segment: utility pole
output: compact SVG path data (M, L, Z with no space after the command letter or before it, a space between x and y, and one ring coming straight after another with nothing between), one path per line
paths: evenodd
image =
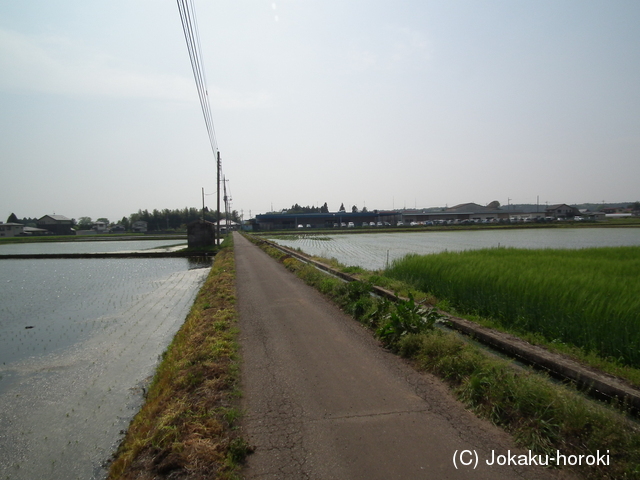
M221 166L220 153L218 150L217 155L217 213L216 218L217 216L216 233L216 244L220 246L220 176Z
M229 222L229 209L230 211L229 204L229 198L227 195L226 182L228 181L224 175L223 177L223 197L225 208L225 222L226 232L228 235L230 223Z

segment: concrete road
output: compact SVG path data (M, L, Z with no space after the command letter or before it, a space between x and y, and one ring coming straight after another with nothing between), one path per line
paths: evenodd
M364 328L236 232L234 236L237 274L237 289L241 336L243 407L247 412L241 428L256 452L249 456L242 475L247 479L404 479L534 479L559 478L558 473L527 465L487 466L492 456L529 453L517 449L509 436L489 423L478 419L456 401L441 382L433 376L417 373L401 359L385 351Z

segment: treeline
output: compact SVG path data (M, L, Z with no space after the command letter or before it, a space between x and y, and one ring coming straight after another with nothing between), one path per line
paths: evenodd
M119 220L113 221L103 217L95 221L101 221L112 227L116 225L122 225L126 231L130 231L133 223L139 220L147 222L147 231L182 231L186 230L186 225L201 218L203 214L202 209L184 207L183 209L141 210ZM31 227L37 227L38 218L30 218L26 217L19 219L16 215L12 213L7 220L7 223L19 223ZM79 230L90 230L94 223L91 217L81 217L77 220L72 218L72 225ZM205 206L204 217L206 221L217 222L217 211L209 209ZM235 209L227 216L231 220L240 223L241 219L239 214ZM227 219L226 212L221 212L220 219Z
M289 214L320 213L329 213L329 209L326 201L322 207L307 206L303 207L296 203L290 209L286 209L282 211L282 213ZM351 209L351 213L358 213L359 211L358 207L354 204ZM345 212L344 202L342 203L338 211L341 212ZM368 211L366 207L363 207L362 212L366 212Z
M36 227L37 225L38 218L33 218L25 217L21 219L17 218L17 216L13 213L12 212L8 218L7 217L6 223L16 223L31 227Z
M296 203L290 209L286 209L284 213L292 214L315 213L329 213L329 211L326 201L322 207L307 206L303 207Z
M128 217L123 217L118 223L122 225L126 230L130 230L131 224L139 220L147 222L147 231L185 230L187 224L202 218L203 214L202 209L192 208L186 208L173 210L169 209L159 210L155 209L150 212L148 209L140 210L136 213L132 214ZM209 209L205 206L204 215L204 220L212 222L217 222L217 211ZM240 223L241 219L239 214L235 209L227 216L231 220ZM226 219L227 215L223 212L220 212L220 219Z

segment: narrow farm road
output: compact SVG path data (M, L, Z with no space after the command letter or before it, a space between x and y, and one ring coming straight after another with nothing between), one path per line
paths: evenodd
M505 433L469 413L451 395L443 384L432 376L417 373L400 359L381 348L369 332L236 232L234 236L237 277L237 291L241 335L243 406L246 412L242 427L246 437L255 448L242 473L246 479L485 479L535 479L560 478L559 473L532 466L489 466L492 455L523 454ZM466 467L457 459L458 470L454 465L454 454L465 450L462 460L473 462Z

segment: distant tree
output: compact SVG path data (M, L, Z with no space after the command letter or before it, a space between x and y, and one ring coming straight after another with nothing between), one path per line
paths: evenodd
M493 209L498 209L500 206L500 202L496 200L497 201L493 201L488 204L487 207Z
M23 219L18 222L21 223L25 226L33 227L36 228L38 219L36 218L32 218L24 217ZM72 225L75 225L74 221L76 220L72 219Z
M241 221L240 215L238 211L236 210L232 210L229 216L229 218L235 222L240 223Z
M356 205L353 205L352 208L352 213L358 213L358 209Z
M339 209L339 212L345 212L345 208L343 203L341 203L341 205Z
M86 217L81 217L78 219L77 226L78 226L80 230L88 230L90 229L92 225L92 221L91 217L88 217L84 216Z
M6 222L7 223L20 223L17 217L14 213L11 213Z
M629 205L628 208L635 212L636 212L640 211L640 201L637 201L632 204Z
M296 214L317 213L321 213L324 207L306 206L302 206L296 203L290 208L282 211L283 213L290 214ZM326 212L328 214L328 207Z
M149 225L150 221L151 223L152 217L148 209L146 209L143 211L139 210L138 212L139 216L138 220L141 220L147 222Z
M323 206L320 209L320 213L329 213L329 211L327 203L325 202Z
M124 227L125 231L129 231L130 229L130 222L128 218L124 216L123 216L119 223Z
M109 221L107 218L101 217L96 220L96 222L103 222L107 224L108 226L110 222Z
M368 211L366 207L365 205L362 210L363 213L369 212Z

